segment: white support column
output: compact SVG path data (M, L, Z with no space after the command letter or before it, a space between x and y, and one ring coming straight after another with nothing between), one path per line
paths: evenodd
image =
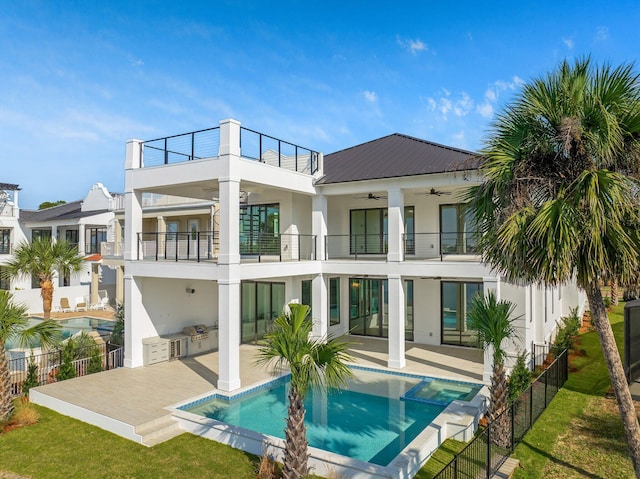
M219 180L219 247L218 264L219 278L218 282L219 366L219 377L217 387L224 391L232 391L241 387L240 372L240 343L241 339L240 292L241 287L240 276L239 232L240 210L240 181L235 171L235 166L240 157L240 123L234 120L222 120L220 124L220 134L219 159L221 167L221 174Z
M323 260L327 259L325 256L326 249L325 248L325 244L327 232L327 209L328 205L327 198L323 195L313 196L312 203L312 233L315 237L316 247L316 260Z
M501 301L500 282L500 277L483 277L483 293L486 295L491 290L493 290L497 301Z
M91 279L90 294L90 298L89 302L91 305L99 303L99 297L98 293L99 287L99 277L100 267L101 267L99 263L91 263Z
M399 188L391 188L387 190L388 194L388 247L387 260L390 262L395 262L404 261L403 252L404 218L404 196L403 191Z
M232 391L241 388L239 361L240 363L240 326L239 322L240 316L240 280L218 280L218 287L219 349L218 355L219 359L219 377L217 385L218 389L225 391Z
M85 226L81 221L78 225L78 250L79 254L84 255L85 255L86 251L86 231Z
M140 320L147 316L142 303L142 296L140 280L133 277L128 274L124 276L125 292L125 363L125 367L133 368L138 367L143 365L143 357L142 340L144 336L142 324Z
M122 304L124 301L124 267L120 265L116 267L116 288L115 293L116 297L115 298L116 302Z
M404 327L405 319L405 294L403 281L401 275L388 275L388 306L389 316L388 321L389 325L388 340L388 367L400 369L406 367L405 348L405 331Z
M327 279L321 274L317 274L312 281L312 314L313 328L312 335L316 338L326 337L328 330L328 325L329 321L328 316L328 294Z
M142 193L134 189L133 180L133 169L137 169L142 167L142 141L133 139L127 141L126 148L125 173L125 225L124 260L137 260L140 255L140 246L138 243L138 233L142 231Z

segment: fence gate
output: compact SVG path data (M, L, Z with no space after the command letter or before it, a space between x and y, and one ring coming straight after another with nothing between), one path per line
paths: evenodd
M640 377L640 300L628 301L624 308L624 365L628 382L634 381Z

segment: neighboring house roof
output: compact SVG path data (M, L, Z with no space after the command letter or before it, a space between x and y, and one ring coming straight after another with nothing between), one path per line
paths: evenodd
M12 190L10 191L20 190L19 185L15 184L5 183L0 183L0 190Z
M21 210L20 215L20 222L41 222L58 220L76 219L96 215L101 213L108 212L108 210L85 211L81 211L81 207L82 201L76 201L41 210Z
M429 174L477 169L479 165L479 159L476 153L434 143L398 133L387 136L324 156L324 176L316 183L326 184Z

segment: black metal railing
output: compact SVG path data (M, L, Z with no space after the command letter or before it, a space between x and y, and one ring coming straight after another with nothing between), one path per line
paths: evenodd
M42 385L57 382L57 373L62 363L62 351L58 349L31 356L29 350L13 350L6 352L11 384L11 396L18 396L22 394L22 385L27 378L29 362L33 361L37 367L37 385ZM97 348L100 354L102 369L107 370L123 367L124 363L124 348L107 342L74 351L74 359L72 363L76 371L76 376L83 376L87 374L88 366L92 353Z
M85 243L85 254L97 254L101 253L101 243L98 243L94 241L90 241Z
M199 231L197 232L175 232L153 233L138 233L139 254L138 259L151 260L159 261L160 260L179 261L183 260L192 261L207 261L216 260L218 255L218 234L210 231Z
M435 475L433 479L470 479L483 478L490 479L498 470L510 455L552 400L568 378L568 353L565 349L555 359L529 387L505 411L484 429L480 431L468 445L449 462L440 472Z
M367 259L385 259L388 252L388 234L363 234L341 235L327 235L325 242L325 259L353 258L355 260L363 256Z
M476 243L477 232L447 232L425 233L412 233L403 235L403 240L405 259L423 259L440 258L442 261L446 255L476 255L480 253Z
M143 164L145 167L171 164L207 158L213 158L218 156L220 141L220 127L216 127L207 129L150 140L146 141L142 143L142 152Z
M314 174L318 169L318 152L242 127L240 128L240 138L241 156L245 158L257 160L264 163L297 172L309 174Z
M259 262L268 261L291 261L316 260L316 235L267 233L256 232L251 234L244 233L240 235L239 242L240 252L242 259L246 261L253 259Z

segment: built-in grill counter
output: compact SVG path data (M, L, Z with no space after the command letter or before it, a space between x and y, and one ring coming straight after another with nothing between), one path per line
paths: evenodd
M142 339L143 345L143 365L148 366L157 363L210 352L218 349L218 328L217 323L209 326L201 324L185 327L182 332L178 333L146 338Z

